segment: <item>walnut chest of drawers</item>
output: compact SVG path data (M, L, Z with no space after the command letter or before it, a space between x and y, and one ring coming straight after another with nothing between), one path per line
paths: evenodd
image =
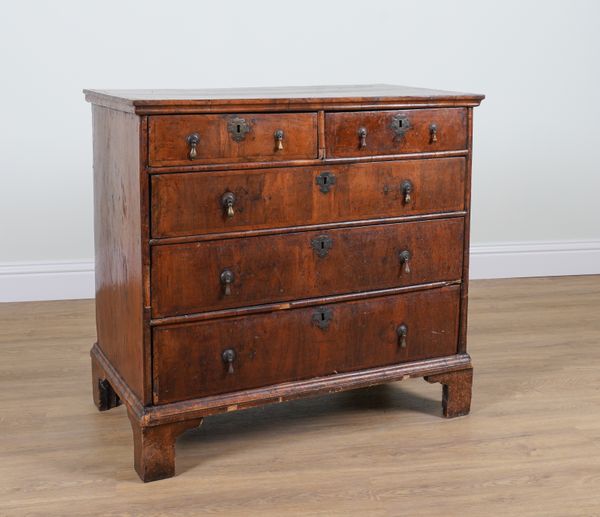
M443 412L448 418L469 413L473 369L466 347L472 112L484 96L386 85L360 86L180 91L84 91L93 106L97 341L91 350L94 402L101 411L125 403L134 432L134 466L144 482L171 476L175 473L174 439L183 431L199 424L207 415L415 377L443 384Z

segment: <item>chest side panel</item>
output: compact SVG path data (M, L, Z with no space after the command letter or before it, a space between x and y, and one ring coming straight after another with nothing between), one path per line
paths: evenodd
M139 133L140 127L139 116L93 106L94 208L95 271L96 295L96 317L98 344L112 365L140 400L144 399L143 286L142 273L140 167Z

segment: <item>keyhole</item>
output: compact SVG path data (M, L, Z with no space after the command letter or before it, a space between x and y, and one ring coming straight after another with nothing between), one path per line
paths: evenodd
M239 123L237 126L237 132L238 134L241 133L241 126Z
M326 185L328 183L328 179L327 176L324 176L323 179L323 185Z
M403 122L404 121L400 120L399 119L398 124L400 128L403 127Z
M320 246L321 244L321 249L324 250L325 248L325 242L323 241L321 241Z
M321 313L321 321L325 321L325 313Z

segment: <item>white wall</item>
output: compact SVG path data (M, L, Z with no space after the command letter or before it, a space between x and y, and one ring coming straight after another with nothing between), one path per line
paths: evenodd
M92 219L91 115L81 93L82 88L172 87L176 88L383 82L485 93L488 97L476 112L472 239L474 247L473 270L475 276L600 273L600 170L597 151L600 144L600 30L600 1L412 1L354 0L285 2L280 0L177 1L108 1L4 2L0 22L0 88L2 104L0 115L0 300L90 296L93 252Z

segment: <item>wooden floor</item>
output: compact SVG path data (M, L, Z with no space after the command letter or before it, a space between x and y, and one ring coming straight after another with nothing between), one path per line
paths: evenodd
M474 282L471 291L469 346L476 367L472 415L454 420L441 419L441 386L417 380L208 418L200 429L185 433L177 443L177 477L149 484L141 484L132 467L132 438L128 420L122 407L101 414L92 406L88 351L95 337L92 301L52 302L0 305L0 515L103 515L250 515L470 516L600 516L600 277L522 279Z

